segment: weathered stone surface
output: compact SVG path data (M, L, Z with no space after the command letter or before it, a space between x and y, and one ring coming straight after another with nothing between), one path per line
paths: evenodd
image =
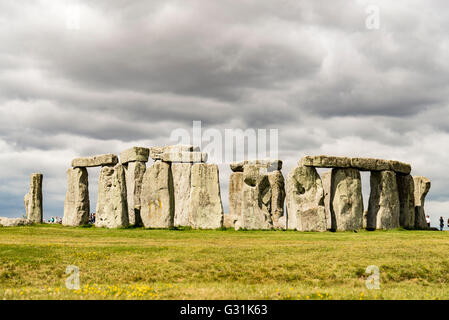
M131 162L137 161L146 163L147 161L148 163L149 156L149 152L150 152L149 148L138 147L134 147L123 151L120 155L120 160L122 164L125 164Z
M320 155L318 156L306 156L301 159L298 164L300 166L308 166L324 168L347 168L351 167L351 158Z
M70 168L67 172L68 189L67 190L64 205L64 216L62 222L63 225L68 226L79 226L88 224L90 209L88 182L88 173L86 168Z
M397 182L399 199L400 207L400 211L399 222L401 227L408 229L414 228L415 224L415 210L414 187L414 181L412 175L402 175L398 174L396 177Z
M326 219L326 226L327 230L335 230L336 228L336 224L335 217L332 218L331 211L331 183L332 171L327 171L322 174L321 177L323 187L324 195L324 203Z
M224 218L223 227L226 228L235 228L235 224L238 220L239 219L235 216L231 214L224 214Z
M283 164L282 160L274 159L276 160L270 159L267 159L263 160L248 160L237 162L231 163L230 166L232 171L235 172L243 172L244 166L247 165L256 166L262 168L266 168L268 172L272 172L277 171L282 169Z
M190 226L190 211L189 213L190 205L191 181L191 171L193 164L189 163L172 163L171 168L173 177L174 191L174 202L175 206L174 217L174 226Z
M287 223L287 219L288 213L286 212L287 213L283 215L285 216L280 217L278 221L273 223L273 225L275 229L286 230L288 229Z
M0 217L0 226L6 227L10 227L23 226L30 225L34 223L31 220L22 218L14 218Z
M208 154L203 152L167 152L169 153L164 153L160 155L161 160L166 162L183 163L203 163L207 162L208 156Z
M150 148L150 157L154 160L163 160L162 155L168 153L173 153L177 154L182 153L199 152L200 148L196 146L190 145L174 145L170 146L154 147Z
M285 181L282 173L279 169L275 171L268 174L269 181L271 189L272 198L271 199L271 214L272 220L274 225L278 225L279 219L284 216L284 207L286 194L285 191Z
M431 187L431 182L428 178L420 176L415 176L417 177L413 177L414 181L414 187L415 209L415 228L420 229L429 229L426 222L424 206L425 202L425 198L427 195Z
M411 170L411 166L409 164L393 160L387 160L367 158L355 158L339 157L320 155L322 156L308 156L304 157L299 161L299 165L309 166L323 168L354 168L361 171L378 171L391 170L405 175L410 174Z
M95 225L98 227L115 228L126 227L129 225L127 199L126 180L124 166L120 163L115 166L106 166L101 169L98 184L98 196L96 212L96 220Z
M145 162L137 161L129 162L124 166L125 170L126 184L127 195L128 211L128 219L130 225L140 226L142 223L140 216L141 205L140 202L141 193L143 177L146 170L146 166Z
M385 230L399 227L400 208L399 197L396 175L394 171L388 170L390 171L373 171L371 174L370 184L371 190L368 209L367 222L367 229L383 229Z
M355 230L363 228L363 206L362 193L361 178L359 170L351 168L347 168L345 169L333 169L331 179L331 197L330 201L331 205L331 214L332 218L335 217L336 228L332 228L340 231Z
M200 163L192 165L191 184L190 209L190 224L192 228L199 229L214 229L223 227L224 216L220 189L218 165L214 164L210 164Z
M35 223L43 223L43 204L42 187L43 175L38 173L39 174L32 174L30 180L30 189L29 193L25 195L24 199L26 214L28 219Z
M90 157L77 158L73 160L72 161L72 167L94 167L105 166L116 165L118 162L118 158L116 155L110 154L103 154L105 155L101 155Z
M173 178L170 164L157 160L154 164L147 169L144 175L141 194L141 217L143 224L146 228L169 228L174 226L174 201Z
M287 223L288 229L292 229L300 231L326 231L326 220L324 204L324 192L321 179L319 175L314 167L298 166L291 171L287 178L286 193L287 191Z
M242 203L243 181L243 172L232 172L230 176L229 187L229 213L231 216L239 218L242 214Z

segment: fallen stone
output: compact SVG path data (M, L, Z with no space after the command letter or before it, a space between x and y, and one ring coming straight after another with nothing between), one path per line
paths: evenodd
M100 155L92 157L87 157L79 158L72 160L72 167L90 167L109 166L118 164L118 158L116 155L110 154L103 154L105 155Z
M122 164L128 164L126 163L137 161L145 163L148 162L149 158L149 154L150 150L148 148L138 147L134 147L123 151L120 155L120 159Z
M200 148L196 146L190 145L174 145L170 146L154 147L150 148L150 157L154 160L163 160L161 155L168 153L173 153L177 154L182 153L199 152Z
M33 224L33 223L31 220L23 218L14 218L0 217L0 226L7 227L25 226Z
M141 206L140 201L142 186L143 177L146 170L146 166L145 162L137 161L129 162L124 166L125 170L126 183L128 210L128 219L130 225L138 226L142 225L140 214Z
M39 224L43 222L43 203L42 188L43 174L32 174L30 180L30 189L29 193L25 195L24 199L26 214L28 219L34 223L38 223Z
M367 229L381 229L385 230L397 228L400 226L400 210L399 195L395 171L372 171L370 181L371 191L369 201L367 221Z
M414 181L412 175L403 175L397 174L396 178L398 189L399 200L400 208L399 222L401 227L408 229L414 228L415 224L415 210L414 187Z
M125 171L123 164L118 164L114 166L106 166L101 169L98 184L98 196L96 212L96 219L95 223L96 227L115 228L127 227L129 224L127 200L127 195Z
M331 183L332 171L327 171L322 174L321 177L323 187L324 195L324 203L326 219L326 226L327 230L336 230L336 223L335 218L336 217L332 218L331 209Z
M67 172L68 187L65 198L64 207L64 214L62 222L63 226L74 226L72 227L87 225L89 220L90 206L88 184L88 173L86 168L70 168Z
M287 195L287 223L288 229L292 229L300 231L326 231L327 227L324 203L324 192L321 179L319 175L314 167L298 166L291 171L288 176L286 189Z
M141 193L141 217L143 224L146 228L169 228L174 226L174 205L173 178L170 164L157 160L154 164L147 169L144 175Z
M224 216L220 189L218 165L214 164L197 163L192 166L191 181L190 208L190 227L197 229L214 229L223 227Z
M230 216L237 217L237 220L242 214L242 203L243 181L243 172L232 172L230 176L229 187L229 212Z
M414 187L415 209L415 228L424 230L428 228L424 207L425 202L425 198L427 195L431 187L431 182L428 178L421 176L413 177L414 181Z
M174 226L190 226L190 215L189 210L190 204L191 182L191 172L193 164L189 163L172 163L171 168L173 177L174 193L174 202L175 206L174 217Z
M335 219L336 226L336 230L340 231L357 230L363 228L363 206L362 193L361 178L359 170L351 168L345 169L333 169L331 179L331 197L330 201L331 205L331 213L332 219Z
M276 170L276 171L268 173L268 177L271 189L272 198L271 199L271 214L272 220L274 225L277 225L278 221L284 214L284 207L286 195L285 190L285 181L282 173L280 170Z
M244 167L245 165L256 166L262 168L266 168L268 172L272 172L277 171L282 169L283 164L282 160L277 160L268 159L264 160L248 160L237 162L231 163L230 166L232 171L235 172L243 172Z

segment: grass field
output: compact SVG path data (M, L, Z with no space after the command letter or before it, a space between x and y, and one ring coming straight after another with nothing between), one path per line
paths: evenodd
M90 228L69 228L55 225L10 228L0 227L0 299L449 299L449 233L432 231L407 231L401 230L351 233L303 233L288 231L240 231L226 230L220 231L123 229L113 230ZM364 284L368 276L365 271L369 264L379 266L381 274L380 290L368 290ZM68 265L76 265L80 270L81 289L77 290L65 289L66 269Z

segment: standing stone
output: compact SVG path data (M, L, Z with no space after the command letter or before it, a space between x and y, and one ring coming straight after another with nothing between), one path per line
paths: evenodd
M261 230L266 230L273 229L273 223L271 215L271 203L272 195L270 183L267 172L267 168L265 168L254 165L245 164L243 173L242 204L242 212L241 219L236 224L236 229Z
M400 207L400 214L399 221L401 227L408 229L414 228L415 224L415 209L414 186L414 181L412 175L405 175L397 174L396 178L397 182L399 199Z
M144 174L146 170L146 166L145 162L138 161L134 162L129 162L124 166L125 170L126 182L127 197L128 209L128 219L130 225L140 226L141 224L140 212L141 208L140 199L142 186L142 182Z
M331 184L332 170L325 172L321 175L321 177L324 193L324 203L326 219L327 230L335 230L336 228L336 224L335 217L332 217L331 212L331 201L330 203L331 195Z
M426 220L424 208L425 198L429 191L431 187L431 182L428 178L420 176L416 176L418 177L413 177L414 182L415 214L415 228L420 229L428 229L428 226Z
M174 193L174 202L175 206L174 210L174 226L190 226L190 215L189 211L190 205L191 181L191 171L193 164L189 163L172 163L171 168L173 177Z
M396 178L396 173L393 171L373 171L371 174L370 184L371 188L368 210L367 223L367 229L382 229L386 230L400 227L399 219L400 215L400 209L398 188Z
M147 169L144 175L141 193L141 217L144 227L149 228L169 228L174 226L174 203L173 180L170 164L157 160L154 164Z
M363 225L363 204L362 193L361 176L359 170L351 168L347 168L343 169L333 169L331 177L331 197L330 201L331 207L331 216L335 218L336 227L335 230L342 231L362 229Z
M39 224L43 222L43 203L42 188L43 174L32 174L30 180L30 189L29 193L25 195L24 199L27 218L34 223L39 223Z
M67 172L68 189L66 195L64 205L64 215L62 223L65 226L79 226L88 224L90 209L88 183L88 172L86 168L70 168Z
M126 180L124 167L121 163L114 166L106 166L101 168L98 185L98 197L96 213L96 227L117 228L129 226L127 199Z
M232 172L230 176L229 189L229 214L237 219L241 217L242 213L242 203L243 181L243 172Z
M223 227L224 213L221 199L218 166L214 164L197 163L192 166L191 177L190 211L190 225L196 229L214 229Z
M280 223L279 219L284 216L284 206L286 194L285 191L285 181L281 171L279 169L268 174L269 183L270 183L272 197L271 200L271 214L273 225L277 228L285 229L287 225L283 225L282 220Z
M300 231L326 231L326 219L324 203L324 192L321 179L318 173L314 167L298 166L291 171L288 176L286 189L287 194L288 228Z

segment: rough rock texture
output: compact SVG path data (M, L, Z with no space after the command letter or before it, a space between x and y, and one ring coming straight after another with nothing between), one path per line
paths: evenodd
M157 160L154 164L147 169L144 175L141 193L141 217L143 224L146 228L169 228L174 226L174 204L173 179L170 164Z
M43 203L42 188L43 174L32 174L30 180L30 189L29 193L25 195L24 199L26 214L28 219L35 223L43 223Z
M214 229L223 227L224 215L220 192L219 173L218 166L215 164L210 164L200 163L192 165L191 182L190 209L190 226L197 229Z
M284 216L284 207L286 195L285 190L285 181L282 172L279 170L273 171L275 172L268 173L269 182L270 184L272 197L271 198L271 215L274 226L278 226L278 222L280 218Z
M140 212L141 208L140 200L142 185L143 177L146 170L146 166L145 162L136 161L134 162L130 162L124 166L125 170L126 181L128 216L129 224L132 225L139 226L142 224L140 216Z
M242 203L243 181L243 172L232 172L230 176L229 187L229 213L231 216L239 218L242 214Z
M367 218L367 229L382 229L386 230L400 227L399 226L400 209L398 188L396 179L396 175L394 171L373 171L371 174L370 184L371 188Z
M350 168L347 169L333 169L331 179L331 197L330 201L331 205L331 215L333 220L335 216L335 221L336 225L331 228L338 231L357 230L363 228L363 210L362 189L360 172L356 169Z
M67 190L64 205L64 216L62 222L63 225L68 226L79 226L88 224L90 209L88 182L88 173L86 168L70 168L67 172L68 189Z
M116 165L118 162L118 158L116 155L110 154L103 154L105 155L100 155L92 157L88 157L78 158L72 160L72 167L92 167L107 166Z
M397 174L396 178L398 189L399 200L400 206L400 211L399 222L401 227L408 229L414 228L415 224L415 210L414 187L414 181L412 175L403 175Z
M280 217L278 221L273 223L273 225L275 229L286 230L288 229L287 222L287 217L288 213L286 212L287 213L283 215L285 216Z
M230 214L224 214L224 218L223 227L228 228L235 228L235 224L238 220L239 219L235 216Z
M299 165L300 165L324 168L353 168L362 171L378 171L391 170L403 174L410 174L411 170L411 166L409 164L393 160L387 160L367 158L358 158L338 157L321 155L319 156L308 156L304 157L299 161Z
M232 171L235 172L243 172L244 166L246 165L257 166L262 168L266 168L268 172L274 172L272 171L282 170L283 163L282 160L274 159L268 159L264 160L248 160L237 162L231 163L230 166Z
M416 176L418 177L413 177L414 181L414 187L415 209L415 228L420 229L428 229L427 223L426 223L424 207L425 202L425 198L429 191L431 187L431 182L428 178L420 176Z
M190 204L191 182L191 171L193 164L189 163L172 163L171 168L173 177L174 193L174 202L175 206L174 213L174 226L190 226L190 215L189 210Z
M116 228L125 227L129 226L127 199L126 181L124 165L118 164L115 166L106 166L101 169L98 184L98 196L96 214L96 220L95 224L97 227Z
M147 162L148 162L150 150L148 148L138 147L134 147L123 151L120 155L120 160L122 164L125 164L131 162L137 161L146 163Z
M150 157L154 160L163 160L162 158L163 154L170 153L182 153L199 152L200 148L196 146L190 145L171 145L173 146L154 147L150 148Z
M303 166L298 166L291 171L288 176L286 189L287 195L287 210L288 214L287 221L288 229L292 229L300 231L326 231L326 220L324 202L324 192L321 179L315 168Z
M14 218L0 217L0 226L7 227L11 227L22 226L31 225L33 222L31 220L22 218Z
M189 163L203 163L207 162L208 156L208 154L203 152L168 152L160 155L161 160L167 162Z
M332 218L331 211L331 201L330 203L331 195L331 183L332 171L327 171L322 174L321 177L324 193L324 203L326 219L326 226L327 230L333 230L333 228L336 228L336 224L335 217Z

